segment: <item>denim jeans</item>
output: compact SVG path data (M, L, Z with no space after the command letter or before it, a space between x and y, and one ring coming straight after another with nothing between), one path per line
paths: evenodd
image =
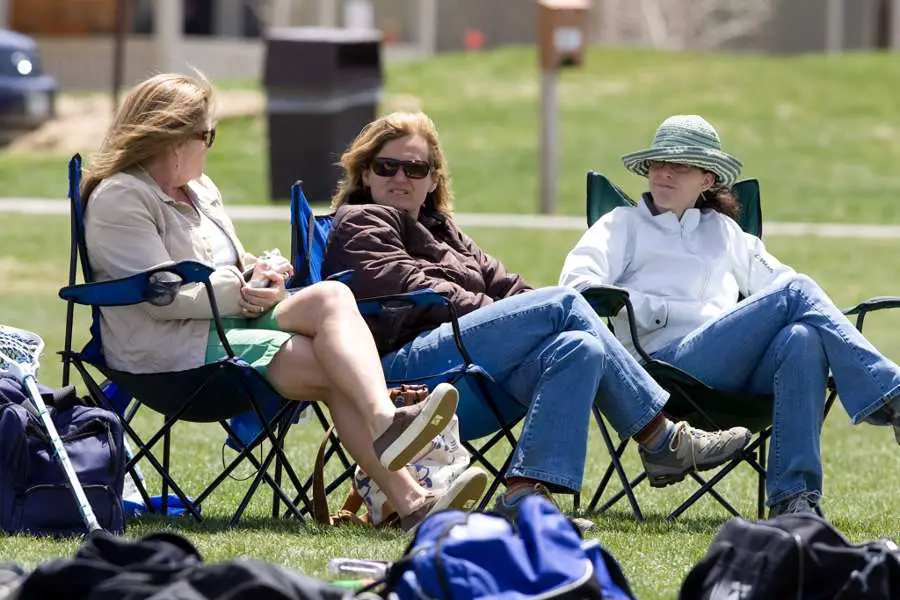
M819 442L823 418L827 379L830 367L841 402L855 425L865 420L900 392L900 368L877 351L834 305L822 289L811 279L802 274L777 281L681 339L654 353L654 357L676 366L712 387L726 391L774 395L773 430L768 462L767 493L770 506L804 491L821 497L823 481Z
M596 400L598 407L620 436L629 437L643 428L660 412L668 396L630 355L578 292L570 288L551 287L514 295L464 315L459 321L463 341L474 363L483 369L509 396L516 406L500 406L505 415L512 409L525 417L522 432L506 475L540 480L556 488L578 491L581 487L592 404ZM463 363L454 341L450 323L445 323L433 330L423 333L400 349L383 357L384 373L389 380L422 377L459 367ZM466 402L484 402L465 394L460 400L460 426L465 429Z

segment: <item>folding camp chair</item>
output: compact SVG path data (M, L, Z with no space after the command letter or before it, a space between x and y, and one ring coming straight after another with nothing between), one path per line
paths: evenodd
M525 409L516 412L504 411L498 407L516 404L496 402L506 394L472 359L461 338L457 316L452 305L444 297L427 288L410 293L357 300L360 312L365 315L375 315L381 312L402 310L434 304L446 305L451 314L451 321L456 345L460 353L460 365L456 368L411 380L391 380L388 385L422 383L432 387L442 382L449 382L456 386L461 396L474 395L481 402L460 402L461 407L481 407L468 413L459 413L461 441L476 462L480 464L494 477L479 506L479 510L484 509L501 484L516 447L516 439L512 429L524 417ZM304 194L301 183L297 181L291 189L292 249L292 261L299 285L308 285L322 280L322 267L333 215L315 215ZM486 454L504 441L509 448L502 463L492 462ZM578 511L580 495L574 494L574 509ZM344 273L344 277L352 277L352 273Z
M763 519L765 506L766 448L771 432L773 397L739 394L713 389L678 368L650 357L639 344L633 310L626 290L603 286L585 291L585 295L601 316L613 317L624 307L629 317L629 335L649 374L671 394L664 411L676 419L688 421L698 427L715 430L743 425L756 434L742 454L724 465L708 480L696 472L689 475L701 486L669 515L667 519L675 519L707 493L736 517L739 513L714 487L741 463L747 463L758 475L757 516ZM603 512L626 497L636 519L643 520L643 515L633 491L646 477L645 471L629 480L620 461L629 440L614 444L601 414L595 407L594 417L610 456L610 462L589 504L588 512ZM600 173L590 171L587 176L587 222L589 227L604 214L619 206L632 206L636 203L621 189ZM736 220L744 231L758 237L762 237L762 220L759 183L755 178L737 182L732 190L741 206L741 212ZM861 331L866 314L872 311L900 306L900 298L873 298L843 312L857 317L856 325ZM598 508L598 504L611 481L614 472L623 488ZM827 415L836 397L836 387L830 377L827 388L828 393L824 410Z
M67 303L63 377L63 383L67 385L72 366L80 374L94 403L111 409L121 416L127 433L137 448L126 464L149 512L156 512L156 506L137 475L136 464L144 458L154 467L163 482L159 512L168 514L171 490L184 509L198 521L202 519L200 506L243 461L249 461L257 471L230 522L231 527L237 523L261 483L266 483L273 491L272 517L279 515L281 502L285 503L291 515L301 519L303 513L313 511L305 490L284 453L284 441L290 426L309 403L293 402L280 397L259 373L234 354L225 337L209 278L212 268L197 262L186 261L111 281L95 282L87 256L83 217L86 209L80 198L81 158L76 154L69 163L69 195L71 214L71 251L69 269L69 284L58 293ZM171 302L181 285L203 285L206 289L214 316L216 331L229 357L219 362L183 371L155 374L132 374L110 368L104 356L100 330L100 308L149 302L159 304ZM219 422L239 452L194 499L188 496L170 473L171 429L177 421L202 422ZM140 406L145 406L165 416L162 426L144 442L130 423ZM74 304L91 306L90 339L81 351L73 350ZM259 421L259 433L244 442L226 420L251 410ZM281 487L281 474L285 472L298 493L295 499ZM266 440L272 447L258 459L253 452ZM162 462L151 451L160 440L163 446ZM107 380L99 383L88 367L98 371ZM84 283L76 284L79 262ZM310 406L325 421L316 404ZM274 460L275 478L268 471Z

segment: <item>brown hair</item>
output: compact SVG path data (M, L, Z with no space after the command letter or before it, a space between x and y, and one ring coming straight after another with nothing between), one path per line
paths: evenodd
M453 200L448 169L441 149L437 130L432 120L423 112L395 112L379 118L365 126L342 156L338 164L345 171L332 200L332 208L336 208L349 202L361 192L366 192L363 180L363 174L387 142L413 135L418 135L425 139L429 149L429 155L435 187L434 191L428 194L426 205L448 216L452 214Z
M200 74L196 77L170 73L156 75L138 84L127 94L112 123L99 150L93 156L81 187L82 202L86 202L92 192L102 180L161 155L199 132L211 128L213 91L210 82Z
M704 192L703 191L694 206L699 209L712 209L732 218L736 220L741 211L741 207L737 199L730 188L719 185L715 185Z

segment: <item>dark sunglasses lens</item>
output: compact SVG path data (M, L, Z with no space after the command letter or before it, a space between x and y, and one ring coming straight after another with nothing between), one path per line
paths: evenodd
M397 161L386 159L377 158L373 160L372 167L372 171L377 175L383 177L391 177L395 175L400 167L400 163Z
M429 173L431 168L428 163L420 161L401 161L393 159L379 158L375 158L372 164L372 170L376 175L384 177L393 177L402 166L405 177L412 179L421 179L426 177Z
M403 166L405 175L409 178L414 179L421 179L426 177L431 169L429 164L422 162L413 162L411 163L407 163Z
M207 148L209 148L213 145L216 138L216 129L211 129L208 133L206 142Z

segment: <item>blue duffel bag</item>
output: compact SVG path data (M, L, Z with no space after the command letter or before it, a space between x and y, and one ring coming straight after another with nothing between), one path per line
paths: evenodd
M436 513L422 523L405 555L390 567L381 595L389 598L392 592L401 600L523 600L528 599L607 600L634 600L626 579L615 559L596 541L583 540L574 524L549 501L539 495L523 499L514 524L497 515L449 510Z
M54 456L49 437L40 419L22 405L27 402L27 394L18 382L9 378L0 378L0 530L10 533L24 533L59 536L83 534L86 530L71 489L62 467ZM125 470L123 447L123 426L116 415L102 408L84 405L77 397L73 387L56 390L39 385L40 391L81 484L100 525L109 532L121 533L125 528L122 498Z

